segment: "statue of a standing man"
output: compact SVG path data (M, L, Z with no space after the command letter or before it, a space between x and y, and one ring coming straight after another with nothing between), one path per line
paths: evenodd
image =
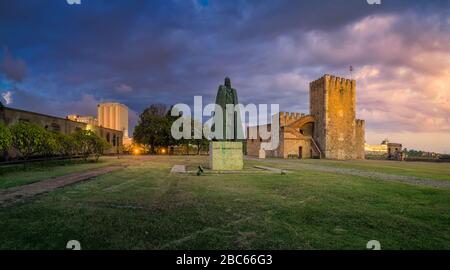
M238 103L237 90L231 87L231 81L229 77L226 77L224 85L220 85L217 94L215 103L222 108L222 128L223 135L220 140L232 140L243 139L242 134L242 126L239 109L235 107ZM231 106L226 105L232 105L234 110L230 111ZM219 117L219 114L215 114L215 117ZM227 107L230 109L227 111ZM218 134L217 131L216 129L216 134ZM216 118L216 123L218 122Z

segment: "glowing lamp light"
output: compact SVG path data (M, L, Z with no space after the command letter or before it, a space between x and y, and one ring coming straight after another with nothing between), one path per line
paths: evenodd
M139 154L139 149L134 149L134 153L136 154Z
M164 148L160 151L164 154L165 154L166 150Z

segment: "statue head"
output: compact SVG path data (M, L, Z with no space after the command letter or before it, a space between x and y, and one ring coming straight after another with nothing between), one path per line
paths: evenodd
M225 80L225 86L229 88L231 88L231 81L229 77L226 77Z

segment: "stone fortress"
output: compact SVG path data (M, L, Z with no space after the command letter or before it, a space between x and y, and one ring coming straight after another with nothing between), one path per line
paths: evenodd
M356 119L356 81L326 74L322 77L310 83L310 111L308 115L297 113L280 112L272 117L278 117L280 125L280 142L276 150L269 150L261 149L262 139L258 135L258 139L247 139L246 151L248 156L294 158L320 158L344 160L365 158L364 146L365 142L365 120ZM258 129L254 126L247 129L247 134L253 129ZM268 124L268 131L272 127Z

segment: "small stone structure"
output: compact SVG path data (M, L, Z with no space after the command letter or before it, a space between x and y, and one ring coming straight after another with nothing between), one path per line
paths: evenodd
M384 139L380 145L373 145L365 144L365 152L367 156L370 156L370 158L393 159L394 160L404 160L406 156L401 143L391 143L388 139Z
M210 169L215 170L243 170L243 151L242 142L222 141L212 141L209 146L210 150L209 161Z
M261 148L259 151L259 158L261 159L265 159L266 157L265 151L266 152L265 150Z

